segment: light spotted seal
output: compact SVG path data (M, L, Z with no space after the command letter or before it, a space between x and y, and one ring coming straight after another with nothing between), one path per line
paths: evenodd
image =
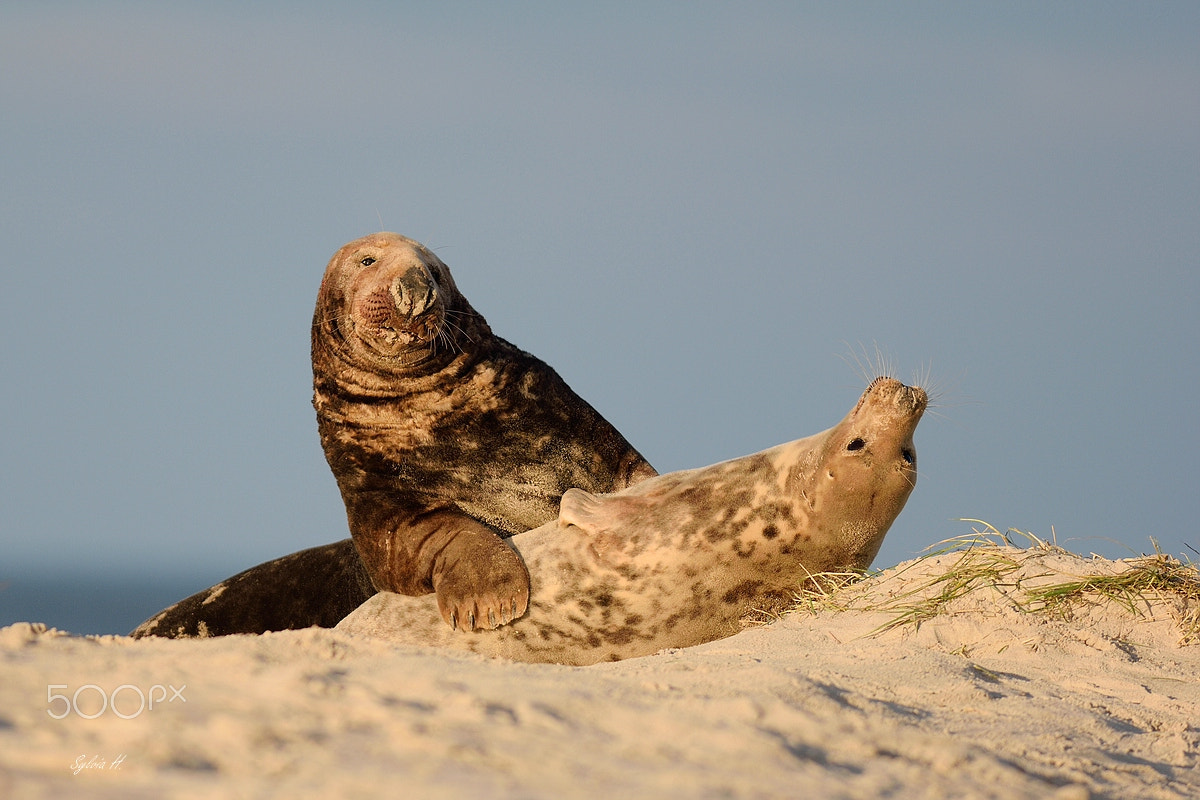
M433 601L380 592L336 626L353 634L384 637L392 641L457 649L523 661L582 665L646 655L667 647L684 647L732 635L748 611L779 611L810 573L867 568L914 487L917 474L913 433L927 405L927 392L884 376L873 381L849 415L830 430L749 456L698 469L661 475L614 494L598 495L573 488L563 496L558 520L509 539L532 573L532 597L528 614L497 630L456 633L443 625Z
M435 592L442 615L452 627L482 627L503 623L526 610L529 578L523 562L501 539L554 520L562 493L574 486L598 493L619 490L657 473L620 433L567 385L551 367L496 335L460 293L447 266L423 245L395 233L378 233L345 244L329 262L319 290L312 326L313 401L325 455L341 490L353 539L313 548L262 564L187 598L142 623L131 636L201 636L332 625L380 589L407 594Z

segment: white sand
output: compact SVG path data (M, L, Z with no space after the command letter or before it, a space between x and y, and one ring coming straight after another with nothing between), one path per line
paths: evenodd
M0 797L310 797L881 798L1200 798L1200 646L1182 646L1167 602L1147 607L1148 620L1111 603L1082 608L1070 621L1021 612L1002 593L986 588L971 593L928 622L867 636L895 614L861 611L800 613L722 641L614 664L578 668L517 664L362 639L320 630L194 641L74 637L20 623L0 630ZM90 721L73 712L57 721L67 702L46 700L51 683L68 696L87 683L109 692L126 683L147 693L153 685L181 687L184 698L141 712L135 689L118 692L119 717L111 708ZM876 602L908 590L953 564L958 553L932 558L858 584ZM1072 576L1121 566L1048 551L1008 551L1024 561L1022 575ZM87 688L79 697L85 715L99 710L99 693Z

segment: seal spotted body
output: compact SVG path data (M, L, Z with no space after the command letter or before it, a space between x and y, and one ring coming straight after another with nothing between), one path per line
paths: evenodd
M568 387L551 367L496 335L460 293L447 266L423 245L395 233L379 233L347 243L332 257L323 276L312 323L313 400L323 449L343 497L352 538L263 563L175 604L140 625L131 635L186 636L250 633L333 624L379 589L406 594L435 593L444 620L457 627L492 626L524 612L528 599L528 573L519 556L502 539L556 519L560 497L572 486L598 492L617 491L657 473L617 430Z
M886 377L873 380L855 407L838 425L824 432L745 457L702 468L658 476L616 493L601 495L574 489L563 496L558 520L510 539L532 574L533 593L528 614L495 631L455 633L443 625L431 600L380 593L339 623L339 630L406 643L452 648L523 661L582 665L646 655L664 648L688 646L734 634L748 611L782 609L809 573L867 568L915 485L917 472L913 433L928 403L925 391Z

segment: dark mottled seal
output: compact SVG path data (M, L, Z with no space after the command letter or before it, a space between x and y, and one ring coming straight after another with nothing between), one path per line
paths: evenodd
M890 378L875 379L854 408L836 427L813 436L710 467L662 475L608 496L573 489L564 495L558 520L512 538L534 579L529 614L495 631L455 633L443 625L431 600L380 593L338 624L340 630L407 643L441 646L525 661L581 665L646 655L667 647L684 647L736 633L747 611L782 609L809 573L866 568L915 485L917 472L913 433L927 405L926 392Z
M562 494L573 487L602 492L620 489L657 473L623 436L570 388L551 367L496 335L458 290L447 266L423 245L394 233L379 233L348 243L333 256L321 282L312 327L314 399L321 441L345 503L351 535L375 588L410 595L435 592L441 613L450 626L491 627L524 613L528 599L528 573L518 554L501 539L554 520Z
M501 539L555 519L561 494L575 486L602 493L623 488L657 473L615 428L567 386L550 366L499 337L459 292L446 265L421 244L393 233L380 233L345 244L331 259L322 280L312 324L314 400L322 444L344 499L353 539L313 548L259 565L177 603L141 624L131 636L204 636L333 625L380 589L409 594L435 592L446 621L466 627L499 624L526 610L529 577L519 557Z
M135 638L154 636L169 638L218 636L315 627L332 627L375 593L351 540L346 539L339 542L307 549L255 566L170 606L139 625L130 635Z

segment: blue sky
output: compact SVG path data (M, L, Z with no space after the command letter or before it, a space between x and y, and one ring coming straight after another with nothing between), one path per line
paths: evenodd
M347 535L343 507L316 438L307 337L315 291L327 260L342 243L383 227L433 246L496 332L548 361L663 471L699 466L824 430L843 417L865 385L850 353L883 351L901 378L930 374L940 400L916 433L921 481L875 562L883 568L970 528L957 518L978 518L1115 558L1151 547L1197 557L1199 447L1196 299L1200 298L1200 10L1190 3L816 4L351 4L8 4L0 11L1 349L5 390L0 396L0 579L27 572L177 575L201 587L258 562Z

